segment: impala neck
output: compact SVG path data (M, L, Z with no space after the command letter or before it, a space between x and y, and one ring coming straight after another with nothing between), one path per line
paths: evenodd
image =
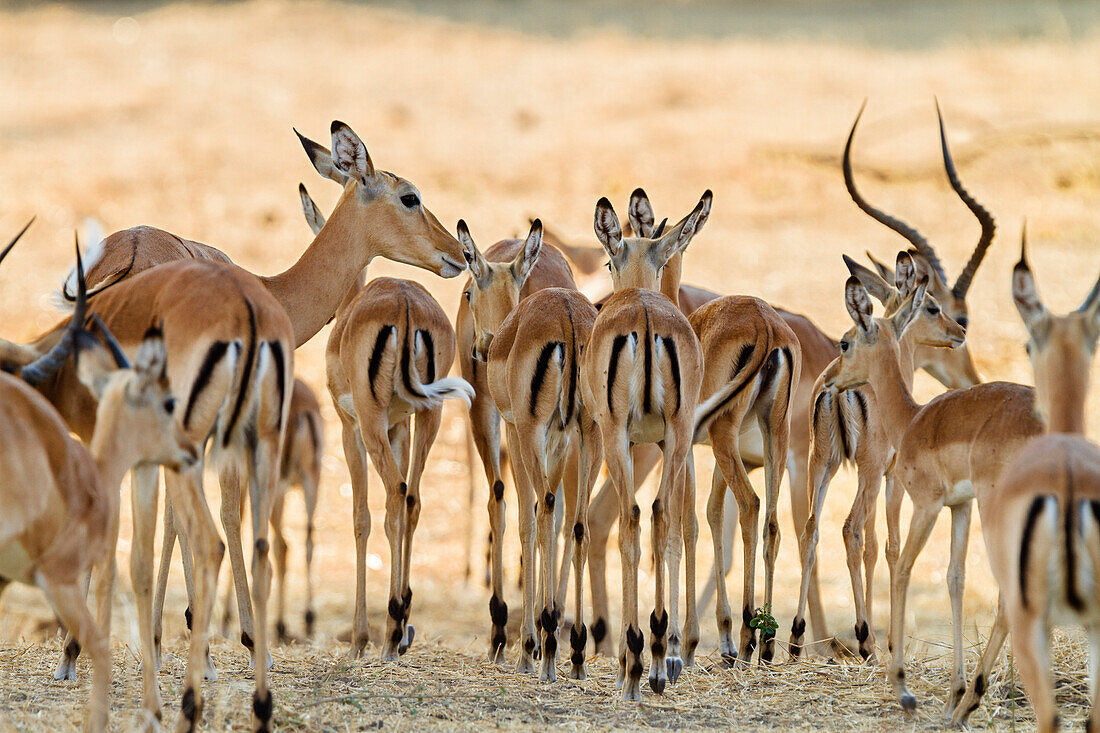
M1051 390L1049 402L1046 407L1047 432L1084 435L1085 431L1085 402L1088 389L1087 374L1075 374L1070 370L1066 370L1057 382L1057 386Z
M118 446L118 441L110 440L115 432L110 424L102 426L107 429L95 429L89 448L97 469L103 487L112 491L117 491L125 474L134 463Z
M343 307L347 305L363 283L363 271L380 250L367 208L357 200L357 184L350 181L327 222L295 264L281 274L260 279L284 308L293 324L296 346L300 346L314 336Z
M681 282L682 266L682 253L677 253L669 259L664 268L661 277L660 292L670 299L679 308L679 291Z
M913 372L910 366L907 372L903 370L901 362L902 355L899 345L891 334L881 334L879 338L890 339L889 343L881 345L887 352L872 364L869 377L889 439L895 450L899 448L903 435L921 407L913 399L910 385ZM886 330L889 326L882 326L881 330Z
M912 392L913 381L916 370L915 358L916 346L904 337L898 342L898 362L901 375L908 391Z

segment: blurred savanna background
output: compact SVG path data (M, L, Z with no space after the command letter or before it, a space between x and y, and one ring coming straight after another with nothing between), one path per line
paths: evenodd
M591 223L595 200L607 195L622 214L632 189L644 186L661 218L685 215L708 187L716 194L712 217L685 257L684 280L722 292L756 295L811 318L834 338L846 331L841 253L891 260L904 241L856 210L843 187L839 155L862 100L869 100L852 156L861 190L870 201L922 230L955 276L978 240L978 224L947 184L940 158L934 101L938 97L959 172L968 189L998 217L998 236L971 288L969 344L983 379L1030 381L1023 331L1008 292L1025 216L1034 266L1045 301L1057 312L1076 308L1100 270L1100 6L1087 2L732 1L518 0L347 2L260 0L222 3L4 3L0 17L0 237L39 217L0 270L2 337L27 341L62 317L51 297L72 264L72 231L94 216L108 232L144 223L217 247L254 273L275 273L290 266L311 241L294 189L303 181L326 213L340 192L312 169L291 129L327 144L329 122L343 119L361 135L376 165L410 179L446 227L464 217L481 247L526 230L531 215L575 245L597 246ZM910 679L922 703L915 718L903 719L876 666L807 662L770 669L719 669L712 608L703 609L701 666L665 695L632 707L618 702L610 661L597 661L587 682L545 686L488 665L488 592L483 586L487 488L480 480L468 505L464 409L450 405L429 464L413 566L417 644L398 666L343 660L354 595L351 488L324 379L325 330L296 353L296 370L321 396L327 431L316 552L318 635L275 650L274 690L279 724L310 729L528 727L557 724L576 729L630 727L937 728L948 676L947 521L942 522L917 565L910 601ZM13 587L0 602L0 728L74 727L88 689L86 664L79 683L51 681L59 640L39 592ZM847 633L854 614L839 532L855 489L854 475L842 470L827 500L819 561L831 631ZM136 625L128 588L129 502L123 504L112 721L123 730L139 724ZM213 645L222 680L208 684L207 724L215 729L244 726L252 678L243 648L219 637ZM976 522L968 565L965 635L974 659L992 621L995 593ZM172 716L177 711L186 639L182 574L173 574L166 614L167 658L160 685ZM382 528L383 495L372 475L369 593L373 631L383 629L389 551ZM784 496L775 613L785 642L798 589L797 534ZM978 724L1030 725L1011 670L1002 665ZM304 519L297 495L288 506L291 573L289 626L302 634ZM1061 637L1058 670L1071 721L1083 708L1083 644L1072 634ZM417 279L454 315L464 284L377 259L369 273ZM518 616L518 544L512 522L507 534L508 601ZM884 648L887 608L886 563L879 564L874 625ZM580 282L595 297L611 286L603 268ZM618 554L613 535L609 558L617 629ZM710 568L709 530L701 520L700 576ZM942 389L920 374L915 387L923 400ZM1100 395L1088 405L1092 436L1100 429ZM473 532L472 572L467 578L466 533ZM711 458L697 450L699 473L710 473ZM206 490L217 516L217 487L211 475Z

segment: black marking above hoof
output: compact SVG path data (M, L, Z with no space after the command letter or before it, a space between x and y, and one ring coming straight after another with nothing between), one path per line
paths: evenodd
M572 651L570 659L571 663L576 666L582 666L585 660L585 649L587 642L587 628L582 623L579 627L575 625L570 628L570 643Z
M259 693L254 693L253 700L253 711L256 721L267 730L267 723L271 720L273 709L273 701L271 691L267 690L264 696L260 697Z
M388 606L388 613L391 619L397 621L401 621L404 617L404 606L402 601L397 598L390 598Z
M492 622L495 626L502 627L507 626L508 616L508 607L507 603L494 594L490 599L489 606L490 614Z
M528 655L532 655L536 649L536 642L533 637L529 637L524 640L523 644L524 650Z
M917 709L917 701L914 695L910 693L906 693L902 695L900 700L901 706L906 713L911 714Z
M193 618L192 611L189 605L185 610L184 615L187 629L190 631L192 630L192 622Z
M493 486L493 492L494 498L498 501L504 500L503 499L505 488L503 482L500 480L496 480Z
M281 620L276 623L276 628L277 638L281 641L285 641L289 639L286 624Z
M804 636L806 627L806 620L802 617L795 617L793 621L791 631L792 639L796 638L800 640Z
M980 673L976 675L974 682L974 692L979 698L984 695L986 688L986 683L984 674Z
M863 643L867 641L870 634L870 630L867 622L863 621L855 627L855 635L858 642Z
M75 659L80 656L81 647L79 643L74 639L71 639L65 648L65 655L70 659Z
M651 626L651 632L654 636L663 637L667 631L668 623L668 615L666 610L662 610L662 616L658 618L655 611L651 612L650 622Z
M627 647L635 656L640 658L644 648L644 637L641 631L632 625L626 629L626 643Z
M189 723L191 728L194 728L200 712L196 700L194 689L188 686L183 694L181 702L181 714Z
M243 646L250 650L254 650L254 644L252 639L248 633L242 631L240 639Z
M607 629L607 625L605 619L599 617L595 622L592 628L592 636L594 644L598 646L604 639L606 637Z
M315 619L315 612L311 609L305 612L304 619L307 636L312 636Z

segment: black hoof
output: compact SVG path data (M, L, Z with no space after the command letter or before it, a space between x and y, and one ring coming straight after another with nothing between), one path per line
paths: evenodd
M905 712L910 714L916 711L917 705L917 701L914 695L907 693L902 696L900 701L902 707Z
M666 661L666 668L668 679L671 684L675 684L678 680L683 669L683 661L680 659L668 658Z
M415 637L415 627L409 624L406 628L406 633L402 641L399 645L398 650L399 655L405 654L411 646Z
M666 684L666 680L663 678L652 676L649 679L649 686L653 692L659 695L663 694Z
M731 667L735 666L738 660L738 655L735 653L726 653L721 655L721 662L722 666L727 667Z

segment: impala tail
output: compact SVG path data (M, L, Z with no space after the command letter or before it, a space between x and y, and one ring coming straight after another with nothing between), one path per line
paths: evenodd
M446 377L434 380L436 367L434 357L434 346L431 334L426 329L417 329L412 337L406 332L401 349L394 381L395 389L406 401L420 409L429 409L439 406L445 399L460 399L469 407L475 394L474 388L462 377ZM427 362L427 382L422 381L417 365L423 357Z
M793 372L793 356L786 348L768 349L766 358L753 359L755 348L753 344L747 343L742 348L735 366L733 379L696 407L693 441L697 442L701 440L711 423L739 396L749 387L759 391L766 389L774 382L781 369L786 368L789 372Z

